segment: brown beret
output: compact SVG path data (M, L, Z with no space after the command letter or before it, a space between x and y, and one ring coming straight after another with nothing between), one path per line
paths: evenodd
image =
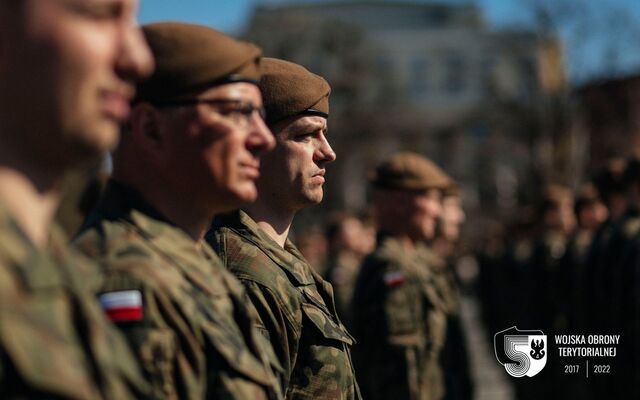
M283 60L264 57L260 65L261 75L260 86L267 115L267 124L271 125L291 116L307 114L328 117L329 109L329 103L328 99L331 89L326 80L297 64Z
M449 186L443 189L443 193L444 197L458 197L461 195L461 191L460 187L457 182L456 182L451 178L450 177L451 180Z
M142 26L142 30L155 58L156 69L151 77L138 85L136 101L159 102L218 84L233 82L247 82L258 83L260 77L259 64L261 50L253 44L236 40L222 33L208 27L184 23L164 22Z
M432 189L448 190L453 184L453 180L434 163L428 159L418 154L410 152L401 152L395 154L387 161L378 166L371 181L372 185L377 188L398 190L417 191Z

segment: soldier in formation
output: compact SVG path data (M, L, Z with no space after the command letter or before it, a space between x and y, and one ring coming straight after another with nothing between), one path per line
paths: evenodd
M350 352L353 339L337 316L332 287L315 272L287 237L294 217L299 210L321 202L327 165L336 159L336 155L328 142L327 129L330 87L326 81L299 65L278 59L265 58L262 62L263 77L260 84L267 113L267 123L273 132L276 142L276 148L263 158L261 174L257 181L258 197L255 202L216 220L208 238L228 269L243 283L260 316L256 326L271 343L284 368L284 384L287 399L336 399L348 400L361 398L355 378Z
M455 269L456 261L456 248L460 241L461 227L466 218L462 205L462 199L460 190L457 184L453 183L443 191L442 206L442 212L437 224L435 237L432 241L425 237L425 245L430 246L439 258L439 262L430 263L438 293L443 298L447 317L445 338L439 361L444 379L444 399L451 400L469 400L473 398L473 382L471 376L465 329L461 314L462 300L459 282Z
M371 182L374 190L373 199L378 228L377 247L374 252L365 258L358 277L353 298L354 334L358 342L354 352L356 367L365 398L372 399L443 399L445 386L440 357L446 335L448 288L437 283L437 272L443 261L429 246L435 235L437 222L442 210L442 193L453 185L452 180L431 161L415 153L398 153L378 167Z
M100 203L89 217L75 244L84 254L99 260L104 268L105 279L98 297L106 313L127 338L139 361L155 398L162 399L280 399L281 390L277 376L280 367L270 346L256 329L256 311L246 300L242 287L223 266L218 257L203 239L212 216L255 199L260 156L274 146L273 138L261 118L262 100L258 86L260 51L255 45L235 40L210 28L182 23L158 23L142 27L156 61L156 72L139 86L131 116L124 130L121 142L114 154L114 172Z
M371 254L350 242L349 232L359 221L351 216L334 221L330 237L332 250L325 282L287 237L297 212L322 201L327 166L337 158L327 139L330 84L298 64L262 57L259 48L205 27L181 23L150 24L140 30L131 24L136 0L89 2L78 0L4 0L0 5L0 272L0 392L4 398L161 399L471 399L473 391L461 315L461 296L452 264L463 215L456 183L433 162L415 153L398 153L379 166L372 181L378 243ZM616 373L593 380L594 390L579 392L582 398L635 398L640 396L640 348L634 339L640 332L640 162L615 159L574 202L572 190L555 185L542 189L536 206L522 211L511 229L495 226L480 255L480 292L490 335L512 324L558 333L573 332L621 334L618 357L610 362ZM95 161L114 147L121 132L122 141L113 154L113 173L100 200L71 246L52 219L60 204L62 178L70 169ZM552 396L562 377L543 373L535 390L524 384L517 386L520 399ZM342 320L352 326L357 345ZM579 386L566 386L566 395Z
M569 188L550 184L542 194L534 221L520 225L520 234L501 239L501 244L494 243L490 258L488 248L481 252L480 292L487 324L497 328L516 324L542 330L548 335L563 334L608 334L621 335L615 358L597 359L596 364L610 365L610 374L590 376L589 385L560 373L562 361L555 352L549 352L548 367L542 371L535 384L519 381L516 386L518 399L549 397L554 398L577 396L586 399L612 398L617 399L636 398L640 393L638 382L640 353L635 339L640 332L637 321L640 310L638 255L640 233L639 200L640 162L633 159L626 161L614 158L595 176L593 181L583 186L575 196ZM493 300L490 290L511 295L506 302Z
M363 257L370 251L366 242L366 233L362 221L354 214L342 212L333 216L327 225L326 234L329 247L328 267L324 278L333 285L337 312L346 326L351 329L352 323L352 316L351 303L356 280Z
M131 24L137 1L87 2L83 0L5 0L0 3L0 361L0 397L8 399L20 398L111 399L145 398L148 388L123 337L112 327L100 309L94 296L100 281L96 265L68 248L66 238L52 220L61 199L60 185L65 172L96 159L116 143L119 125L126 117L135 82L151 73L153 62L139 30Z

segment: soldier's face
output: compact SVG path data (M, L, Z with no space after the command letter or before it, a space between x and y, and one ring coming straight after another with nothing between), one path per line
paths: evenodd
M297 210L311 204L317 204L323 200L323 185L325 181L326 165L337 158L327 139L327 119L317 116L298 116L279 123L273 128L276 144L274 151L266 155L263 162L262 175L258 182L259 190L262 196L273 196L281 206L293 210Z
M12 132L12 138L20 148L29 151L32 157L56 164L74 162L78 159L102 153L114 146L118 138L119 124L129 115L129 102L134 93L134 82L150 73L153 67L151 54L139 30L134 26L135 0L9 0L13 5L0 6L0 118L7 132Z
M464 221L466 217L461 204L461 198L458 196L447 196L442 201L442 212L439 221L440 221L443 235L447 240L454 241L458 239L460 235L460 226Z
M361 241L364 234L363 229L362 223L358 219L354 218L347 218L342 224L338 238L340 245L339 247L348 250L357 252L361 246Z
M408 206L409 218L409 224L410 236L414 239L420 241L434 239L436 223L442 212L442 196L440 190L431 189L426 191L417 193L411 193Z
M236 208L241 204L254 201L257 196L255 181L260 175L260 158L263 153L272 149L275 144L273 136L256 110L262 106L262 98L258 86L248 83L232 83L211 88L191 97L209 100L225 100L224 104L201 104L168 111L164 118L162 137L166 137L160 159L166 175L172 177L171 182L172 187L190 197L193 201L219 212L226 211Z

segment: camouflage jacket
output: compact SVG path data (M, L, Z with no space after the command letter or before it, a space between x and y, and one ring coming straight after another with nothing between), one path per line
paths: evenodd
M353 299L354 331L358 344L354 349L354 357L364 397L368 399L436 399L442 397L441 375L432 373L437 366L438 353L443 345L446 322L442 302L437 295L429 268L422 264L418 253L409 253L396 238L381 236L376 251L365 258L357 280ZM439 387L433 387L434 382L439 382Z
M439 307L448 315L459 314L460 310L460 295L456 281L450 264L437 253L436 251L424 244L420 243L416 245L416 256L420 264L428 269L429 275L429 279L435 291L434 293L440 300Z
M104 310L124 333L139 360L157 399L281 399L279 384L272 369L280 368L272 349L254 328L253 319L257 317L238 281L222 267L218 258L206 243L196 243L186 233L170 224L145 203L132 189L111 181L101 202L89 218L82 233L75 242L79 249L91 256L100 259L104 267L105 279L100 298Z
M452 265L431 248L421 243L416 246L416 255L420 265L428 269L430 276L429 284L433 289L432 296L437 296L436 306L429 313L431 349L428 362L426 384L431 394L430 398L435 399L441 398L446 394L447 398L471 399L473 389L469 369L469 364L465 336L460 312L461 304L461 297L457 282L455 278Z
M224 263L244 284L260 316L260 329L271 342L285 370L286 399L348 400L361 398L356 383L349 349L354 340L340 321L336 313L332 287L313 271L293 244L287 240L284 249L273 240L244 212L240 211L218 218L216 226L208 235L208 240L218 252Z
M47 251L36 248L6 211L0 206L0 396L4 399L50 398L63 399L129 399L145 397L148 388L124 339L104 316L94 296L100 281L97 267L82 256L68 249L66 239L57 226L52 230Z

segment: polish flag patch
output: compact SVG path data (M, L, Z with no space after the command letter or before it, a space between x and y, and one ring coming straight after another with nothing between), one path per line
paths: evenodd
M392 287L400 285L404 283L405 281L405 276L403 272L401 271L392 271L394 272L389 272L385 274L383 278L386 287Z
M125 291L110 292L99 295L99 302L103 310L111 321L116 322L132 322L141 320L143 316L142 301L142 296L140 290L129 290Z

